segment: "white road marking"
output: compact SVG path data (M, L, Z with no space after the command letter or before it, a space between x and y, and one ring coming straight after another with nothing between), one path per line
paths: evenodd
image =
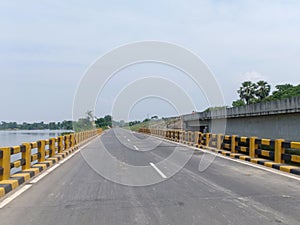
M135 145L133 145L135 149L135 150L139 150L139 148Z
M166 179L167 177L162 171L157 168L159 167L156 167L156 165L152 163L149 164L159 173L162 178Z
M130 142L130 139L127 139L128 142Z
M11 202L13 200L24 192L32 186L31 184L27 184L13 194L5 199L0 203L0 209L1 209Z

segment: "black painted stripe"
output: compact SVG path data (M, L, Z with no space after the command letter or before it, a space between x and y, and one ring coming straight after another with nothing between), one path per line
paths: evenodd
M262 165L264 165L265 162L271 162L268 160L259 160L258 159L257 164Z
M25 145L21 145L20 148L21 152L25 152L26 150L26 146Z
M273 164L272 167L273 168L280 170L280 166L284 165L282 164Z
M291 169L290 172L291 173L295 174L300 175L300 169Z
M282 154L282 160L291 161L291 155L289 154Z
M11 177L10 180L17 180L19 185L20 185L25 182L25 178L23 177Z
M40 162L40 164L46 164L47 167L50 167L50 163L48 162Z
M289 142L283 142L282 145L283 148L291 148L291 143Z
M3 187L5 191L5 193L7 193L11 191L12 191L12 185L10 184L0 184L0 187Z
M43 167L41 166L34 165L31 167L36 168L40 169L39 170L39 172L43 171Z

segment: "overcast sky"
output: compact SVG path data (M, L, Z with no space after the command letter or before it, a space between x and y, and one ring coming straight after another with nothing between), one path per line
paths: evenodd
M221 87L226 105L231 105L232 101L238 98L236 91L244 80L257 81L261 79L268 81L273 87L277 84L284 83L298 84L300 71L300 0L200 0L190 1L186 0L158 1L107 1L95 0L85 1L81 0L65 1L58 0L44 1L32 1L0 0L0 72L1 90L0 101L1 105L0 121L58 121L72 118L72 106L77 87L86 70L95 60L115 47L134 41L153 40L165 41L181 45L191 50L201 57L209 66ZM165 102L149 98L131 110L130 119L140 119L150 114L165 116L176 114L176 110ZM112 82L103 98L99 98L96 115L101 116L109 113L114 94L120 91L120 85L125 79L118 79ZM146 67L142 65L123 71L124 76L131 74L144 76L151 75L160 76L159 69L155 68L142 74ZM190 86L189 81L183 82L178 78L179 82L193 97L197 111L207 107L206 103L200 101ZM177 82L172 71L167 69L163 71L165 77Z

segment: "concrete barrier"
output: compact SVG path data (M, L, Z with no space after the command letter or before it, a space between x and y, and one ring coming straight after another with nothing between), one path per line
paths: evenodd
M40 140L36 142L24 143L20 146L6 147L0 147L0 198L39 173L76 151L79 147L94 137L102 133L102 129L96 129L57 137L46 140ZM13 156L21 153L21 158L11 162L11 156ZM21 171L14 172L17 168Z
M269 167L298 175L300 175L300 142L292 142L281 139L260 139L256 137L241 137L237 135L227 135L219 134L203 133L196 131L195 132L179 130L163 130L143 128L139 130L139 132L154 135L162 138L196 147L210 150L232 158L239 159ZM174 138L171 134L175 134L178 133L178 138Z

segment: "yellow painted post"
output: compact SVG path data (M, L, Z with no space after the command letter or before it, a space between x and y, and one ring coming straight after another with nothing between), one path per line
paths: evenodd
M0 175L0 181L9 179L10 177L10 165L11 149L8 147L4 147L6 148L0 148L0 153L2 152L0 159L0 167L4 168L3 169L3 173L1 174Z
M70 135L71 143L71 147L74 147L75 145L75 138L74 134L72 134Z
M62 153L63 151L63 136L59 136L58 139L58 153Z
M275 154L274 159L275 163L284 163L284 161L282 159L282 155L285 151L285 150L282 146L283 141L284 143L284 139L276 139L275 142Z
M68 136L70 135L65 135L64 138L64 148L65 150L69 148L69 140Z
M217 137L217 149L221 149L222 147L223 138L223 134L218 134Z
M255 142L257 138L258 137L250 137L249 146L249 156L252 158L254 158L258 156L255 154L255 150L258 148L258 144L255 143Z
M37 142L38 146L38 152L40 155L40 159L39 157L38 162L44 162L45 160L45 140L41 140Z
M181 136L181 142L183 143L185 140L185 131L182 131Z
M210 142L210 133L205 133L206 139L205 145L208 147Z
M49 153L49 157L54 157L56 152L55 145L55 138L50 138L49 141L49 151L50 149Z
M194 134L191 130L189 133L189 145L191 145L194 141L193 134Z
M196 142L194 142L196 147L198 147L199 142L198 144L199 140L199 132L197 131L194 132L194 138L195 136L194 141Z
M238 151L236 150L237 142L236 141L237 135L232 135L231 138L231 151L232 153L236 153Z
M22 170L29 169L30 169L31 165L31 144L29 143L23 143L21 147L22 151L22 159L26 160L25 161L25 163L22 167Z

